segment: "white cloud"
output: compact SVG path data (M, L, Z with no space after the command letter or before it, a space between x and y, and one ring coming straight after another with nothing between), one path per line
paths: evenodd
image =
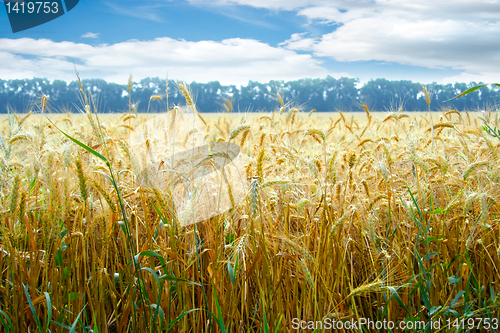
M84 34L80 37L85 38L98 38L99 34L100 33L96 33L88 32Z
M481 74L477 74L473 73L464 72L460 74L452 76L448 76L436 81L438 83L447 84L445 83L464 82L468 83L473 82L480 83L478 82L491 83L498 83L500 80L500 73L496 72L490 73L486 72Z
M324 1L302 0L216 0L217 5L243 5L274 10L286 10L293 11L309 20L309 25L320 24L331 27L331 31L315 38L302 33L294 33L286 42L279 44L291 50L311 52L315 57L329 58L342 62L374 61L430 68L442 68L461 71L463 73L448 79L486 78L493 76L500 77L500 44L497 39L500 34L500 2L496 0L480 0L476 1L462 0L417 0L413 1L403 0L334 0ZM189 0L194 3L201 0Z
M237 5L249 6L257 8L261 8L277 10L294 10L315 4L327 3L330 1L324 0L213 0L208 4L212 6ZM188 0L191 4L198 5L206 5L209 3L205 0Z
M364 17L347 22L332 33L324 34L310 49L316 56L329 57L341 62L362 61L374 60L384 62L392 62L407 65L431 68L448 68L473 73L500 72L500 45L497 41L500 33L500 22L490 23L432 19L410 20L396 16L388 15L382 19L378 17ZM292 48L301 41L292 39L289 44ZM311 45L310 40L306 42Z
M106 44L94 46L82 43L66 42L56 42L46 39L21 38L17 39L0 39L0 62L10 64L9 68L0 67L0 76L4 79L42 77L53 79L75 80L74 61L82 78L97 77L113 82L126 83L131 72L136 80L146 77L165 77L168 71L169 78L190 81L205 82L217 80L223 84L247 84L249 80L265 82L278 79L293 80L308 77L323 77L327 75L348 76L348 73L332 73L322 67L320 61L307 54L299 54L294 51L279 47L274 47L256 40L235 38L219 41L202 41L194 42L163 37L148 41L133 40L110 45Z
M140 19L158 22L164 22L163 18L159 16L156 9L159 7L163 6L159 4L148 4L146 1L146 5L141 5L135 6L131 8L127 6L123 6L122 4L118 5L114 3L108 2L103 3L110 8L114 12L122 15Z
M286 48L293 50L305 51L309 51L313 48L317 41L313 38L309 38L305 37L307 33L294 33L289 40L286 41L282 43L279 44L287 47Z
M473 2L462 0L417 0L413 1L401 0L215 0L210 4L216 6L241 5L268 9L293 11L309 20L309 26L322 27L315 31L331 29L325 34L313 36L302 32L308 28L297 26L297 31L277 47L252 39L233 38L220 41L195 41L178 40L165 37L147 41L134 40L113 44L94 45L70 42L55 42L45 39L0 39L0 62L9 64L9 68L0 68L0 78L43 77L71 80L75 79L73 61L83 77L101 77L107 80L122 83L126 82L131 72L137 80L149 76L165 76L168 71L170 78L202 82L217 80L224 84L246 84L250 79L264 82L274 79L292 80L305 77L352 76L347 73L333 73L327 70L320 59L333 59L342 63L349 63L351 75L356 63L373 61L389 64L395 63L423 68L444 69L458 74L446 77L441 74L432 78L429 82L480 81L491 82L500 79L500 44L497 39L500 34L500 2L496 0L480 0ZM154 11L154 6L137 7L136 13L108 4L109 8L126 15L137 15L148 20L159 20ZM192 4L206 5L206 1L188 0ZM88 33L82 36L94 38L98 34ZM394 77L394 71L379 76ZM363 73L355 73L364 81Z

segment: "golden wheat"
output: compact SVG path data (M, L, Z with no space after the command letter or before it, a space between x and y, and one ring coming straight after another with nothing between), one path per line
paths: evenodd
M134 114L97 118L87 101L84 115L53 115L54 123L63 126L71 135L103 155L116 172L115 179L122 201L117 195L105 163L31 116L17 117L15 129L22 123L23 130L3 142L11 147L11 156L1 155L0 199L4 208L0 213L0 270L5 286L0 288L0 309L11 318L16 331L36 331L36 324L22 285L26 286L39 319L53 331L60 329L55 320L70 328L79 312L86 307L85 324L101 332L146 331L148 310L161 308L164 318L177 318L186 309L207 309L216 315L218 303L226 326L246 332L265 331L266 321L271 331L290 332L292 318L322 318L329 315L344 318L384 318L392 320L429 316L429 310L419 296L425 294L431 306L464 310L467 305L482 316L498 316L498 310L490 299L499 292L498 223L500 189L496 184L499 174L496 139L483 134L472 113L462 116L454 110L441 113L442 120L433 125L428 116L401 113L379 114L364 106L361 114L302 113L277 97L283 113L198 115L188 87L179 85L189 107L201 119L199 128L186 130L174 141L185 144L198 133L208 145L217 140L237 142L248 163L240 170L243 178L247 177L248 195L238 202L238 194L247 189L231 186L231 173L222 173L220 192L228 197L228 210L195 225L181 226L174 198L181 195L177 189L147 189L139 187L140 157L134 155L124 125L133 119L138 127L148 119ZM201 333L210 329L211 314L196 310L180 318L173 330ZM470 305L452 301L460 290L469 290L468 280L485 290L469 294ZM122 209L129 222L136 256L129 258ZM167 116L171 121L165 130L174 130L181 120L181 109L172 109ZM193 214L203 201L190 201L183 215ZM50 297L55 315L48 322L45 291ZM142 266L142 281L132 268L135 260ZM139 292L145 291L150 302L141 306ZM434 148L429 143L429 131L435 130ZM153 153L153 135L144 142ZM211 156L228 159L227 152ZM233 112L230 100L223 108Z

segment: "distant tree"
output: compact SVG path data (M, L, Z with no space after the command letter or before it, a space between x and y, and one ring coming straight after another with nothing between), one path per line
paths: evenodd
M374 110L379 110L383 111L390 110L396 110L403 106L406 101L410 96L408 96L408 89L399 89L405 86L405 84L397 81L391 81L379 78L375 80L371 80L364 85L360 90L360 100L362 103L367 105Z
M220 110L225 99L225 97L223 94L223 88L218 81L213 81L206 83L198 83L194 82L190 84L190 88L192 89L194 96L198 109L202 112L216 112Z
M428 110L426 99L420 84L405 80L393 81L382 79L371 80L358 89L356 79L343 77L336 79L328 75L326 78L307 78L293 81L273 80L267 83L249 81L247 85L237 87L233 85L224 86L217 81L205 83L193 82L189 85L198 108L202 112L216 112L224 109L222 105L229 99L236 111L270 111L278 108L277 93L288 103L299 105L306 109L315 109L319 111L358 111L365 102L372 110L379 111L403 109L409 111ZM40 100L42 94L48 97L49 105L53 110L72 111L84 108L79 84L76 80L69 83L59 80L50 81L42 78L19 80L0 80L0 113L7 113L7 105L16 111L26 111L32 109ZM442 85L434 83L426 86L431 98L431 110L449 109L466 110L474 110L480 107L495 107L500 100L500 88L496 86L472 91L462 98L450 100L462 92L477 85L472 81L470 84L460 83ZM101 79L83 79L82 83L85 92L93 101L99 112L119 112L128 111L129 104L127 84L109 83ZM143 79L133 84L131 92L131 102L135 105L139 105L138 112L161 112L167 109L167 93L166 80L155 77ZM185 103L184 97L176 88L176 82L169 79L168 92L168 108ZM149 103L152 95L161 95L161 101Z
M359 92L356 87L357 79L343 77L339 79L336 79L328 75L324 81L324 85L326 90L325 109L317 109L323 111L346 110L350 111L359 109Z

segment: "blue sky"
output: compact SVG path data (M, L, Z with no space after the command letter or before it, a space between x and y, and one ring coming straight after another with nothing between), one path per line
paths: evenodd
M136 81L146 77L168 77L175 80L205 82L217 80L224 84L245 85L248 81L293 80L309 77L343 76L357 78L363 83L371 79L411 80L419 83L488 82L498 82L500 77L500 1L494 0L463 1L397 0L338 1L334 0L149 0L145 1L117 0L80 0L79 4L67 14L45 24L17 33L12 33L5 9L0 7L0 79L43 77L70 81L75 79L74 64L82 78L100 78L122 84L126 83L131 73Z

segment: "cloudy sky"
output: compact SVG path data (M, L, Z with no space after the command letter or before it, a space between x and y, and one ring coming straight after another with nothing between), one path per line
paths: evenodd
M199 82L218 81L224 84L246 85L248 81L291 80L309 77L343 76L357 78L363 84L371 79L410 80L421 83L488 82L498 82L500 78L500 0L365 0L340 1L332 0L153 0L142 1L122 0L82 0L74 9L57 19L22 32L13 33L8 20L6 8L0 8L0 79L43 77L70 81L75 79L75 64L81 78L102 78L109 81L125 84L132 73L135 82L147 76Z

